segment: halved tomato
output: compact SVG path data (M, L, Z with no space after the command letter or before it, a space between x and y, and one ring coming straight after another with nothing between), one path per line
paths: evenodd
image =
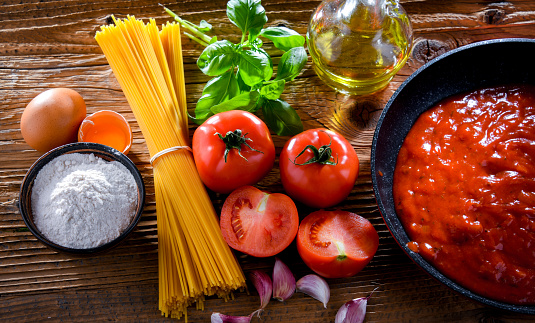
M269 194L251 186L244 186L232 192L225 201L221 212L220 225L223 237L231 248L256 257L268 257L278 254L292 242L296 236L299 224L298 212L294 202L286 195L279 193Z
M336 278L353 276L363 269L370 261L376 253L379 243L379 237L372 224L366 219L356 214L345 211L328 211L320 210L312 213L303 219L299 227L297 241L297 248L300 255L307 266L318 274L326 278Z

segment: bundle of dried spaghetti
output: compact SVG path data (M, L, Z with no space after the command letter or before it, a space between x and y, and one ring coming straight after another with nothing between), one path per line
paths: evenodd
M245 278L240 267L221 234L216 214L194 164L193 158L188 147L189 141L184 78L179 25L173 23L162 26L161 32L153 19L146 23L131 17L123 20L114 18L115 25L103 26L95 37L119 82L140 127L152 158L156 199L159 264L159 305L162 315L178 318L185 314L188 306L196 302L198 308L203 308L204 296L216 294L222 297L228 297L230 291L245 287Z

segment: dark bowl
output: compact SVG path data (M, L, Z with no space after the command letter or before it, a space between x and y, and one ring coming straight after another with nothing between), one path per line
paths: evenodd
M410 250L407 246L409 239L396 213L392 191L394 171L398 153L407 134L421 113L432 107L440 101L455 94L475 90L479 88L508 84L535 84L535 65L532 60L535 52L535 39L499 39L470 44L451 51L429 62L415 72L401 85L388 102L381 115L374 135L371 154L371 167L373 187L379 210L386 224L396 241L412 260L435 278L454 290L472 299L487 305L520 313L535 314L535 306L515 305L494 300L481 296L461 286L442 274L418 254Z
M26 225L36 238L49 247L58 251L74 254L93 254L106 251L114 247L124 240L136 226L141 217L144 205L145 195L145 189L143 180L139 171L130 159L116 149L101 144L93 143L80 142L69 144L59 147L48 152L39 158L29 169L23 180L20 191L19 202L19 209ZM41 169L48 163L57 157L63 155L73 153L93 154L107 161L118 161L127 168L134 177L137 187L137 191L138 201L135 215L127 228L122 232L120 236L109 242L93 248L80 249L67 247L59 245L47 239L37 228L33 220L33 216L31 206L31 193L35 178Z

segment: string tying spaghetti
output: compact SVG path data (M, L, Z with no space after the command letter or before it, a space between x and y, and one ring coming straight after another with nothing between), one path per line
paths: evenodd
M155 154L150 160L150 164L153 165L154 165L155 161L164 155L169 153L182 150L186 150L190 152L192 152L192 149L188 146L175 146L163 150Z

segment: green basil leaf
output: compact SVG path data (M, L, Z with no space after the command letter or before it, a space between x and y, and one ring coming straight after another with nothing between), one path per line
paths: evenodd
M248 92L238 95L211 108L211 113L216 114L222 112L233 110L242 110L252 112L255 108L259 99L260 95L258 91L251 91L253 92Z
M272 65L269 55L262 50L258 50L248 49L250 50L240 51L239 54L239 60L238 64L239 68L238 72L246 85L253 86L258 83L271 78L271 76L273 73Z
M257 50L264 54L268 59L270 68L265 70L264 80L270 80L273 74L273 63L270 55L262 48L258 48L255 50Z
M247 85L243 80L241 75L238 71L237 76L237 78L238 86L240 94L245 92L249 92L252 90L251 86Z
M238 27L239 27L244 35L249 31L249 40L252 41L258 36L267 20L267 18L264 7L261 4L261 0L229 0L227 4L227 17Z
M278 99L284 90L285 86L285 82L286 83L284 79L280 80L278 80L263 86L260 90L260 94L267 99L271 100L275 100Z
M269 39L274 43L275 47L284 51L287 51L295 47L303 47L305 42L305 38L295 31L291 29L284 27L269 27L262 30L260 35Z
M237 56L236 51L233 44L225 39L220 41L217 41L207 46L198 58L197 63L198 66L204 74L211 76L221 75L232 67L235 63Z
M293 136L303 131L303 125L299 116L296 112L287 102L278 99L276 100L264 100L262 110L264 116L264 120L270 129L280 136Z
M307 53L303 47L295 47L284 53L278 65L277 75L275 80L285 79L286 81L290 81L294 79L301 71L305 65L308 59Z
M214 113L210 112L212 107L232 98L239 94L238 82L235 74L230 70L225 73L210 80L204 87L201 98L197 102L195 110L195 117L194 121L198 124L201 124Z
M257 102L255 107L252 108L254 109L250 112L254 113L263 107L264 102L266 99L264 97L260 96Z

